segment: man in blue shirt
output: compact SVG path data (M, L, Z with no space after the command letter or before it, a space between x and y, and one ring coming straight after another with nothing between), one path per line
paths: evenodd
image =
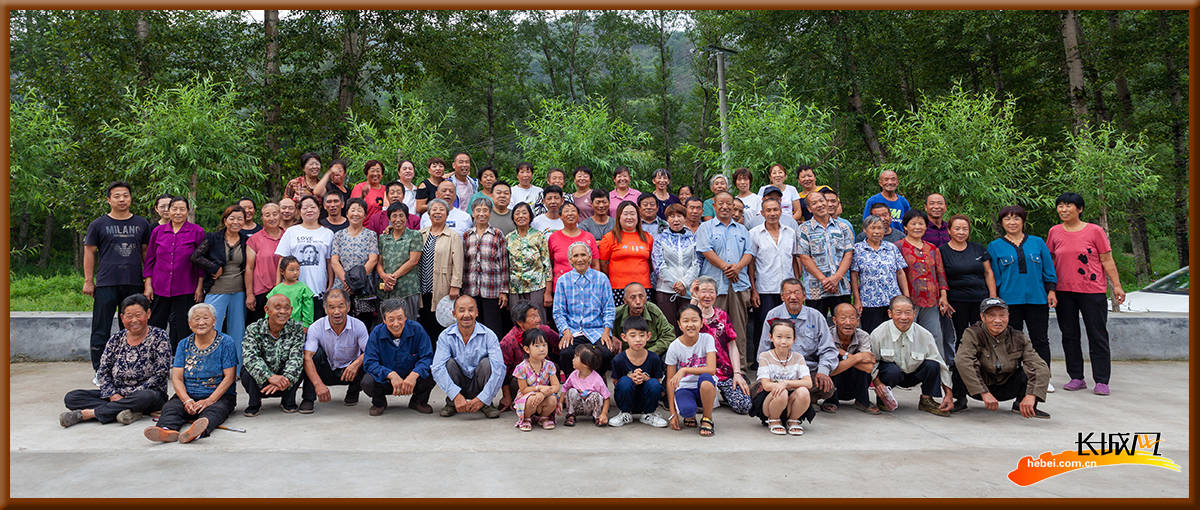
M408 407L424 414L432 413L432 408L428 403L430 394L435 384L431 375L433 353L428 335L418 323L407 319L401 299L388 299L382 304L383 322L372 330L364 352L364 367L366 372L361 383L363 391L373 399L368 415L380 416L386 408L388 393L398 396L411 395Z
M906 198L897 193L898 185L898 175L893 170L884 170L880 174L878 183L882 191L868 198L864 206L862 217L864 219L871 214L871 206L876 203L882 203L888 206L891 217L891 224L892 228L901 232L905 231L900 219L911 208Z
M737 336L736 340L742 367L746 367L747 310L751 307L750 284L747 268L753 259L750 250L749 232L745 226L732 220L734 203L732 195L727 192L720 192L713 198L716 217L701 224L697 232L697 250L704 258L700 272L715 279L718 283L716 307L723 309L728 313Z
M501 412L490 404L499 390L505 375L505 365L498 338L494 332L476 321L478 314L477 304L472 297L463 295L456 300L453 313L457 323L447 328L439 335L431 369L433 377L437 384L447 395L446 404L439 413L441 417L449 417L459 412L482 412L487 418L498 418Z
M615 306L608 277L603 273L591 268L591 251L587 244L575 241L568 249L572 270L560 276L555 284L553 311L555 323L561 330L559 367L568 373L573 364L575 345L586 344L595 348L601 359L601 367L599 371L602 377L607 372L615 354L621 352L620 339L610 334L615 318Z

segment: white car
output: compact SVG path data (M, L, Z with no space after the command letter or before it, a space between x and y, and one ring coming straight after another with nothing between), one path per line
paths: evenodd
M1154 282L1140 290L1128 293L1125 301L1120 307L1121 312L1162 312L1189 313L1189 267L1185 266Z

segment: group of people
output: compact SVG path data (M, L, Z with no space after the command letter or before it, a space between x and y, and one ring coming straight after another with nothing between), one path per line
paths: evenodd
M533 166L520 162L513 185L488 166L472 177L470 157L459 152L447 176L444 159L430 158L427 179L416 186L413 162L401 161L396 180L383 184L382 162L364 164L365 181L347 190L347 163L338 159L322 174L318 155L302 155L304 174L288 183L283 200L260 207L248 198L224 209L219 230L208 232L187 220L190 205L184 197L159 197L157 226L131 212L131 187L119 181L108 188L109 213L90 224L85 240L84 290L95 298L91 343L96 389L68 393L62 426L89 420L129 422L161 408L158 424L145 430L150 440L187 442L208 434L234 411L237 380L247 392L246 417L259 414L263 398L280 397L283 412L309 413L331 397L328 385L347 384L344 403L355 405L361 391L371 396L370 415L383 414L389 395L411 395L407 406L426 414L435 384L448 396L440 415L480 411L491 419L513 409L519 429L553 428L560 413L566 426L585 415L599 425L623 426L637 418L652 427L697 427L702 435L713 435L712 409L723 402L736 413L757 416L772 433L799 435L818 410L835 414L843 401L871 415L898 407L891 388L921 386L919 409L942 417L967 408L968 395L994 410L1001 399L1025 417L1049 417L1036 406L1050 392L1048 310L1057 308L1071 390L1085 389L1078 316L1088 333L1095 394L1109 394L1106 276L1119 303L1124 297L1105 232L1081 219L1083 197L1067 192L1056 200L1061 220L1044 239L1025 233L1026 211L1013 204L996 215L1004 235L985 246L970 242L972 219L948 213L946 198L932 193L921 210L910 207L894 171L880 172L880 193L867 199L857 236L833 188L818 185L812 167L797 168L795 188L782 164L769 167L770 182L752 193L752 173L745 168L710 179L711 199L670 193L670 173L655 171L653 193L633 190L628 168L613 169L614 190L592 189L592 169L575 168L573 193L564 191L566 171L549 169L545 188L533 185ZM112 316L119 307L122 329L110 337ZM453 321L438 317L439 304L452 310Z

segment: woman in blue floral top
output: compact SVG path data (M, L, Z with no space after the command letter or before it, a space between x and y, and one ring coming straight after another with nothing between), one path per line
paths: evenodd
M888 319L887 310L891 299L898 295L909 295L907 278L904 272L907 264L896 244L882 242L887 226L881 218L869 215L864 221L865 239L854 245L854 253L851 269L851 285L855 308L859 311L862 330L869 333Z

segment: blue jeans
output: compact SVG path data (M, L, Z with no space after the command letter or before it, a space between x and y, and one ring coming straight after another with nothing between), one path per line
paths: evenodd
M232 337L238 347L239 356L238 363L239 371L241 366L241 347L245 330L245 316L246 312L244 291L232 294L209 294L205 296L204 302L212 305L216 309L215 329Z
M621 411L636 414L645 414L652 413L656 410L659 399L663 392L663 385L657 379L650 379L639 385L635 384L629 376L623 376L614 385L613 397L617 406Z

